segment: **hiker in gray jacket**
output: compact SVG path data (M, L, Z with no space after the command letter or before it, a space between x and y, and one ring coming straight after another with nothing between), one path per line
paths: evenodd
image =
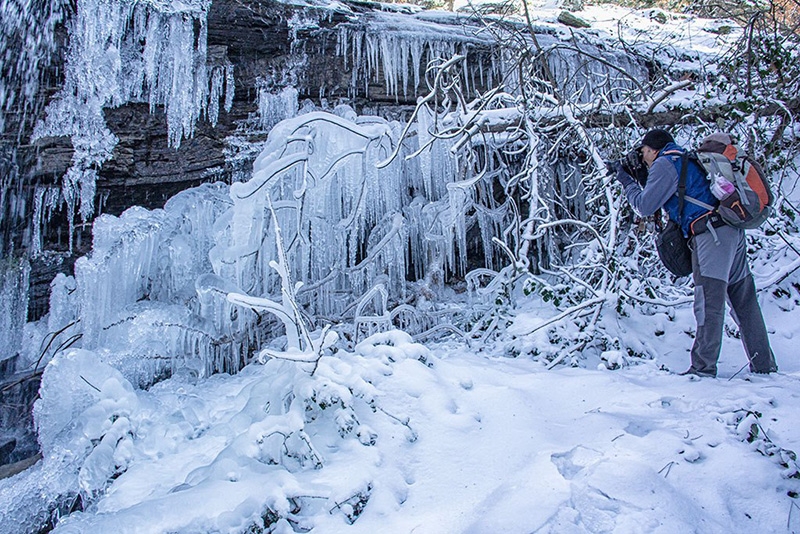
M641 216L651 216L660 208L664 208L672 220L679 224L689 241L692 258L692 273L695 286L694 311L697 324L697 332L691 351L691 367L682 374L716 377L722 339L726 296L730 303L733 317L739 327L751 372L758 373L776 372L777 368L746 256L746 243L744 231L726 224L712 211L691 202L684 202L681 207L678 198L678 183L685 150L676 144L671 134L664 130L655 129L646 133L642 142L642 158L649 170L646 184L643 188L619 165L615 179L623 186L627 199ZM707 179L696 163L687 160L685 196L715 207L719 203L711 193ZM703 140L706 149L732 144L728 134L714 134Z

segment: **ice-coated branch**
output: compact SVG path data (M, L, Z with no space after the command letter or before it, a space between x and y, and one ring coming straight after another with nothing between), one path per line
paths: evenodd
M538 324L533 328L524 332L523 335L529 335L545 327L574 315L581 315L592 311L595 307L603 304L607 301L607 297L597 297L585 301L577 305L570 307L559 314Z
M277 254L277 261L273 260L269 264L272 269L277 272L281 280L281 295L282 299L280 303L264 297L255 297L235 292L229 292L225 299L232 304L249 308L255 311L266 311L276 316L284 325L287 338L287 346L285 351L277 351L265 348L260 351L259 358L263 362L268 358L278 358L303 363L313 363L318 361L324 350L332 346L338 337L336 333L329 330L329 326L324 327L320 335L313 337L307 327L297 304L296 292L302 284L293 282L277 215L269 196L267 196L267 204L271 214Z
M427 106L430 102L435 100L441 88L441 80L446 70L465 60L465 56L461 55L455 55L440 65L433 67L429 67L429 71L433 68L436 73L432 85L428 94L419 98L410 118L407 122L399 138L396 146L393 152L384 160L377 163L378 168L383 168L387 166L398 156L403 140L407 138L412 127L415 123L421 109Z
M651 114L659 104L668 98L672 94L679 90L687 88L694 83L690 80L682 80L671 84L650 97L651 102L644 114Z

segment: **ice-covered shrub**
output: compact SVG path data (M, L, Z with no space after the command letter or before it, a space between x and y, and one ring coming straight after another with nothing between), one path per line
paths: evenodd
M116 369L104 363L92 352L78 348L57 354L46 368L42 378L41 397L35 404L34 415L43 456L49 461L64 463L64 472L76 477L77 489L89 500L104 490L109 480L126 469L136 428L130 419L138 410L138 397L132 385Z
M179 374L146 390L136 390L118 373L90 351L76 349L57 355L46 370L35 412L44 454L44 471L58 471L64 492L81 495L78 509L56 523L55 532L107 531L114 525L143 522L142 510L155 517L163 531L279 532L306 531L325 524L356 521L375 499L381 509L401 506L406 484L398 472L377 470L386 447L409 446L417 439L413 421L402 415L402 398L384 398L382 383L392 379L396 370L427 373L428 351L403 332L390 331L365 339L354 352L326 352L311 366L274 355L263 364L251 364L237 375L223 380L190 381ZM151 481L145 492L140 485L141 476Z

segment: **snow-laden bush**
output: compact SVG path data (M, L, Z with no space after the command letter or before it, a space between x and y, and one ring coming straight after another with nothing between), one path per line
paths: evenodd
M179 374L152 387L149 391L137 390L94 352L76 349L58 354L44 372L41 398L34 409L44 457L44 470L60 472L66 489L80 499L68 499L80 510L57 522L55 532L102 531L136 517L141 506L159 515L159 527L171 532L218 531L223 532L304 531L331 520L354 522L374 499L382 507L398 507L403 499L405 483L397 473L378 471L383 448L416 441L417 434L395 399L383 399L381 382L392 379L395 367L418 367L420 373L428 370L429 351L398 330L374 334L357 345L354 352L327 352L312 362L289 361L277 353L225 380L212 378L198 382ZM143 494L135 481L149 473L153 487ZM42 502L51 509L59 507L57 502Z

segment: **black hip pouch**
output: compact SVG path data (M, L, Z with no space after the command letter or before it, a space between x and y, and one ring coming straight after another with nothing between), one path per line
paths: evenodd
M659 257L666 268L674 275L678 277L686 276L692 273L692 268L691 251L688 245L688 240L684 235L679 225L670 220L663 229L657 234L656 241L656 247Z

